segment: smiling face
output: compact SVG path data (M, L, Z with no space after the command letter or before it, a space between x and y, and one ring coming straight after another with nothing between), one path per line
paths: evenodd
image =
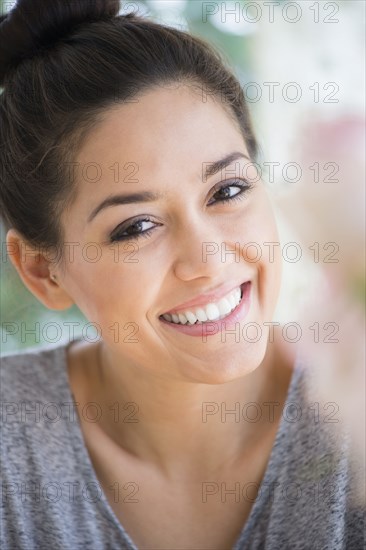
M79 164L77 181L78 193L73 206L62 214L66 243L79 243L66 249L66 270L57 274L61 284L90 322L97 323L109 352L123 368L137 368L168 378L213 384L226 382L249 373L260 364L266 351L268 330L262 323L271 321L279 293L281 266L279 260L271 261L265 242L278 242L277 229L267 193L253 166L248 168L249 154L239 129L220 102L211 98L205 102L187 86L165 87L146 92L136 101L114 107L84 143L76 158ZM250 281L250 305L246 304L247 314L237 322L238 337L227 331L226 342L221 332L205 337L182 332L161 318L164 313L187 309L193 312L210 301L218 301L246 281ZM111 204L112 195L152 194L149 201ZM247 342L256 332L241 330L247 323L257 323L262 328L262 337L255 343ZM213 163L233 155L227 167L214 173ZM262 256L254 261L259 250ZM143 233L138 239L132 234ZM210 173L203 177L206 168Z

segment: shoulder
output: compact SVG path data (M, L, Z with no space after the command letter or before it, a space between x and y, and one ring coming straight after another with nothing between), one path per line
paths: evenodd
M43 347L29 348L17 353L6 354L0 358L0 366L1 400L11 401L22 397L30 399L41 394L44 389L51 388L51 379L57 381L62 373L62 367L65 356L65 345L51 345L53 346Z
M1 358L0 373L0 391L1 401L0 408L2 439L1 458L1 474L12 481L22 475L32 477L32 468L42 469L46 457L52 455L52 460L58 460L54 457L62 456L62 449L67 449L68 442L73 424L76 420L76 412L73 407L73 401L69 389L65 364L66 345L54 345L47 347L27 349L19 353L6 355Z
M60 414L62 410L62 403L72 403L68 381L66 365L66 344L53 345L43 347L28 348L18 353L10 354L0 357L0 416L4 438L11 440L19 434L28 435L42 424L46 422L48 428L52 418Z

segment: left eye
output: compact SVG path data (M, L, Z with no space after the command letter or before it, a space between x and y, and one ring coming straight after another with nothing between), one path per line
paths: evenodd
M142 237L149 238L152 233L154 232L155 228L151 227L141 232L141 225L145 223L154 224L154 222L148 218L141 218L134 221L134 222L126 227L124 223L120 224L114 232L110 236L108 241L112 243L116 241L131 241ZM243 200L248 192L254 187L254 185L244 180L235 180L229 185L227 184L222 186L215 192L213 196L220 194L224 195L217 200L208 203L208 205L217 203L226 203L237 200ZM236 192L233 196L231 189L236 189ZM161 225L162 224L155 224L155 226Z
M248 182L241 183L241 180L237 180L229 185L224 185L214 193L214 196L221 194L221 196L218 200L213 202L226 202L236 200L242 200L249 190L253 189L253 185ZM235 189L236 187L237 191L234 195L230 189ZM210 201L208 205L212 204Z

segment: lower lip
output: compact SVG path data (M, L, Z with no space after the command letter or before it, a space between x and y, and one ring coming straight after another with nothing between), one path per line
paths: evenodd
M212 336L224 330L234 328L236 323L244 319L249 311L251 300L251 282L249 281L241 285L242 293L242 299L236 308L226 317L220 320L212 321L208 321L200 324L190 325L175 324L167 321L163 318L158 318L164 325L173 330L195 337Z

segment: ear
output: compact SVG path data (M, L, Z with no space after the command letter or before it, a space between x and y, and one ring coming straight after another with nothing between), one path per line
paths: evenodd
M53 265L47 257L39 249L32 246L14 229L11 229L7 232L6 239L7 252L22 281L34 296L44 305L48 308L54 310L62 310L67 309L72 306L74 302L58 281L51 278L51 273Z

